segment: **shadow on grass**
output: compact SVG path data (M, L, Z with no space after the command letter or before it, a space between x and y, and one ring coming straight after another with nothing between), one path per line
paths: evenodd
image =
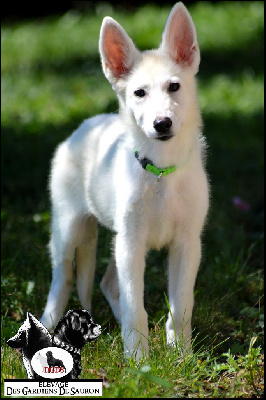
M264 49L263 45L264 41L264 30L255 30L253 35L249 40L242 43L235 43L235 48L225 49L219 49L218 47L210 50L201 51L201 60L199 77L205 79L217 74L227 74L233 77L241 76L241 72L250 69L258 74L264 74L264 58L263 60Z

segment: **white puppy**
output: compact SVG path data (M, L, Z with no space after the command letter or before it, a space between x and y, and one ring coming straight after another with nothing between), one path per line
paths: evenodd
M193 290L201 256L201 233L208 208L208 185L203 164L205 142L201 133L201 119L197 97L195 75L198 70L200 56L195 27L188 11L182 3L177 3L171 11L164 30L160 47L156 50L140 52L120 25L110 17L105 18L101 27L99 47L104 73L118 96L120 107L119 114L100 115L85 121L66 141L59 146L53 160L51 177L52 219L52 230L50 246L53 265L53 279L46 307L42 319L43 324L49 328L56 325L65 310L74 279L72 262L76 249L77 275L77 288L82 307L90 310L94 275L97 238L97 220L115 232L114 253L101 284L102 290L109 302L117 319L121 321L125 355L140 359L143 354L148 355L148 329L147 314L144 308L144 274L146 253L151 248L159 249L166 245L169 249L168 294L171 311L166 322L167 340L170 345L184 339L190 347Z

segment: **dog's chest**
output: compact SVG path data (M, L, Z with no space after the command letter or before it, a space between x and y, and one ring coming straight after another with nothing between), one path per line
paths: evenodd
M139 198L135 205L140 211L140 215L143 226L147 233L147 243L150 248L160 248L170 243L175 235L176 229L178 222L181 203L181 199L178 195L178 183L174 182L170 183L161 181L150 184L143 185L143 189Z

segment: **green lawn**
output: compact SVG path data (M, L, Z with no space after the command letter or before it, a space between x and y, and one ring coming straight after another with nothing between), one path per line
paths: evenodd
M264 105L263 99L264 67L263 63L264 3L253 2L198 2L188 6L197 27L202 59L198 79L198 88L206 138L209 145L207 167L212 189L211 207L203 238L203 258L195 289L195 306L193 319L195 355L185 357L177 350L171 352L166 349L163 327L167 310L164 294L166 290L165 251L149 253L147 260L145 301L150 320L150 337L151 357L139 366L124 363L120 331L98 286L110 256L111 233L101 227L93 303L93 314L105 330L97 342L86 346L82 360L83 369L82 378L105 377L104 397L263 397L263 326L264 321L263 292L263 127ZM50 161L56 145L70 134L83 119L104 112L116 112L118 107L115 95L101 70L98 49L98 37L102 18L106 15L113 16L121 23L140 49L157 47L170 8L145 5L133 12L117 10L107 3L100 3L93 12L71 11L62 16L18 23L12 25L2 24L2 83L1 87L2 155L2 379L9 377L26 378L19 354L5 345L5 341L15 333L29 311L39 318L44 307L51 279L51 271L47 248L50 216L47 186ZM67 309L80 307L75 287ZM233 201L238 196L242 202L238 208Z

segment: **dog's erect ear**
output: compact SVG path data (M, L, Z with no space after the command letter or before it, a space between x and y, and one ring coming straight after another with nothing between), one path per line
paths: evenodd
M120 25L115 20L110 17L105 17L103 21L100 33L99 47L102 63L103 70L107 78L111 83L115 83L119 78L126 77L131 70L135 62L138 57L139 53L131 39Z
M70 314L71 327L72 329L77 331L81 329L81 318L78 311L74 311L73 309L71 316Z
M7 339L7 343L10 347L15 348L25 348L27 345L27 334L26 330L22 329L20 329L17 334L8 340Z
M162 42L160 48L166 53L167 53L174 62L182 66L191 68L195 74L197 73L200 61L200 55L197 37L196 29L192 19L188 11L182 2L178 2L173 8L169 15L162 38Z
M27 312L26 315L26 319L27 323L35 325L33 324L36 324L36 321L40 322L29 312Z

